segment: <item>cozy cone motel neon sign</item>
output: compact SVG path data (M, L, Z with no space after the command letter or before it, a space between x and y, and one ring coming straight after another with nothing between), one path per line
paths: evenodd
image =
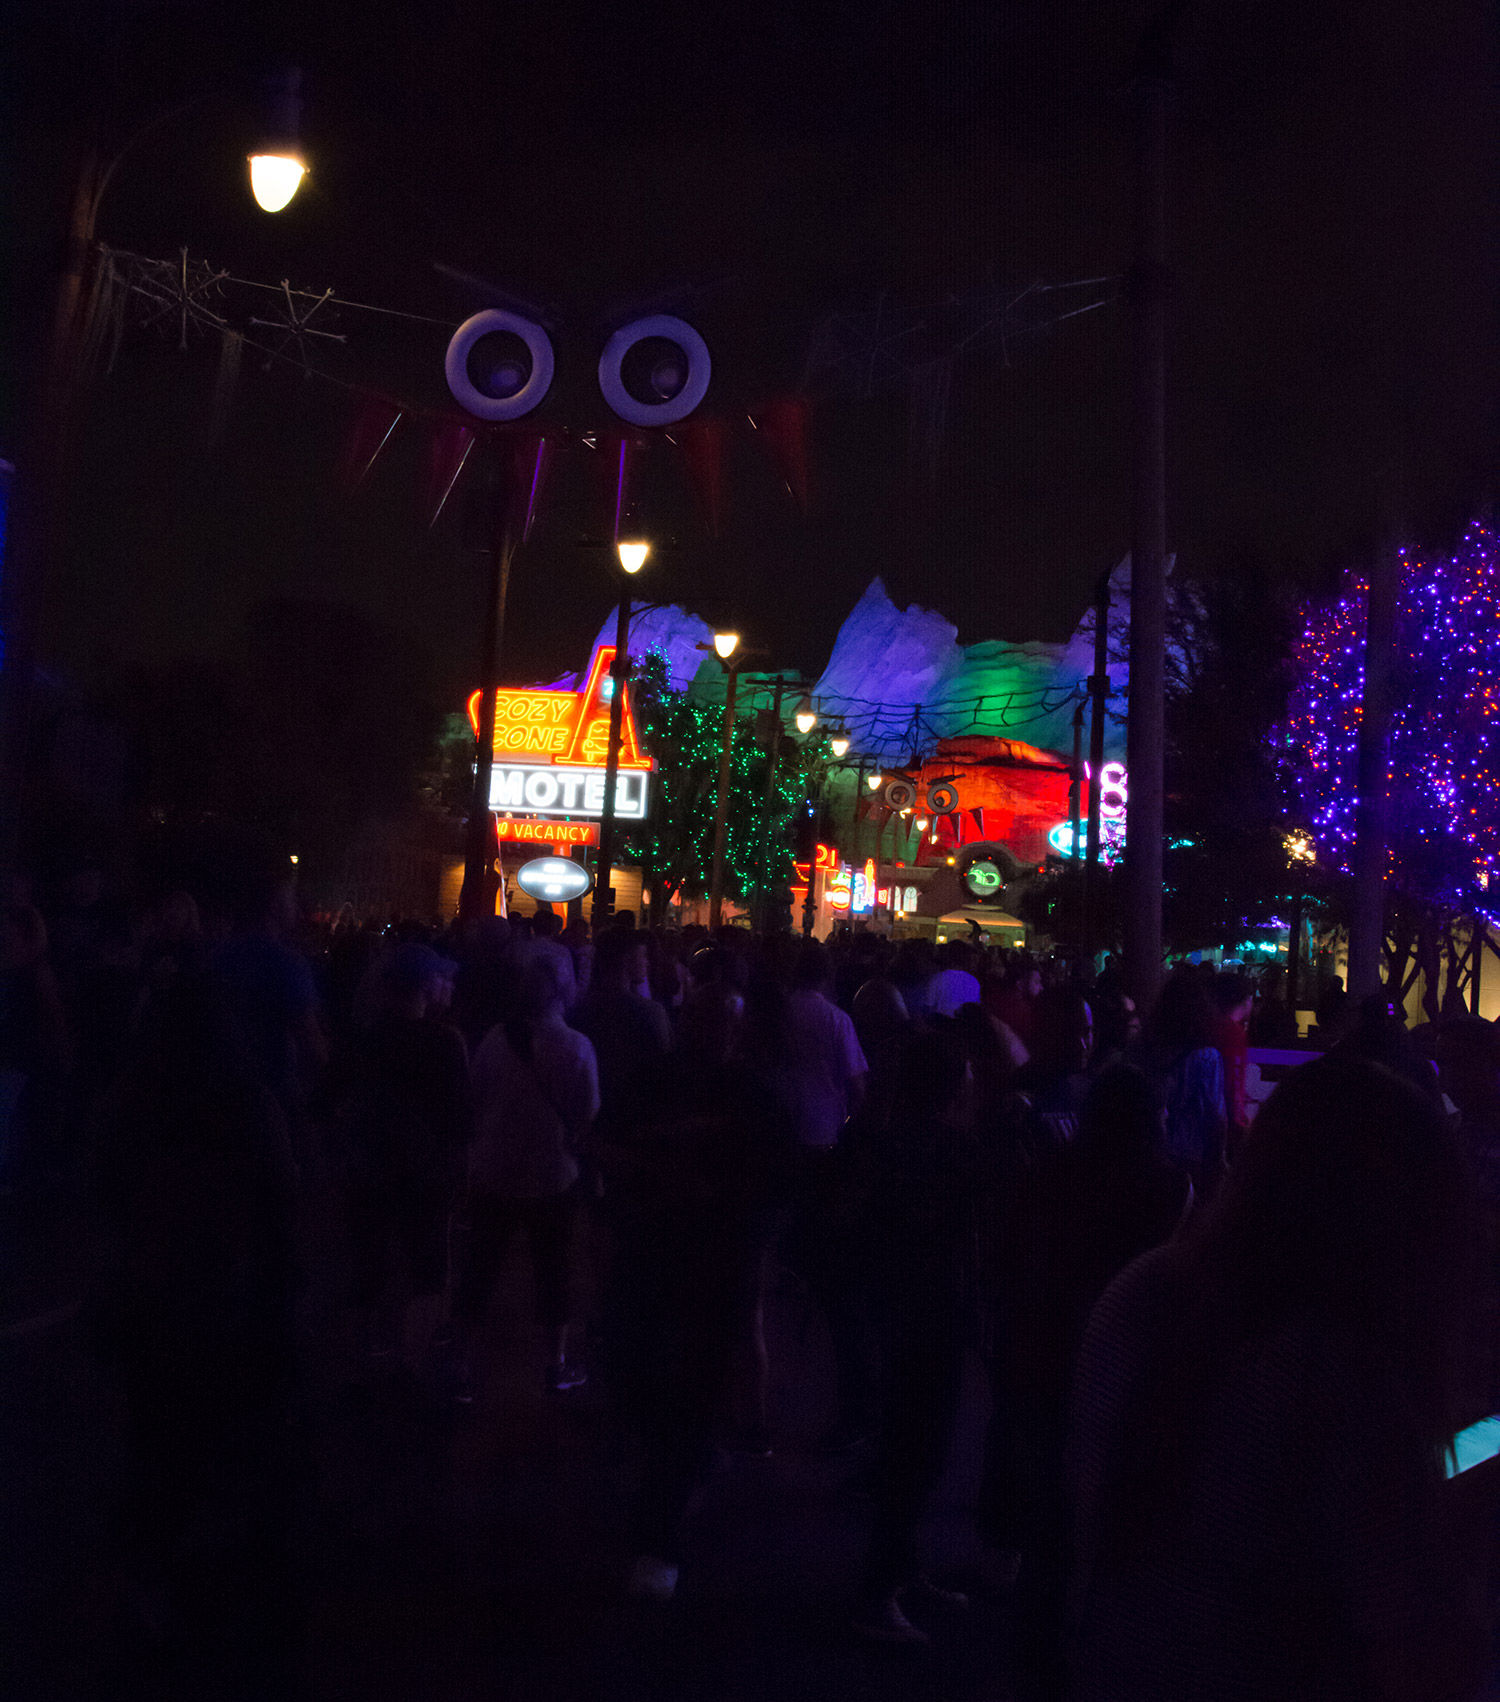
M594 652L583 691L501 689L498 693L490 797L500 839L548 843L592 843L597 833L590 823L603 815L610 712L610 670L616 651L604 646ZM640 749L627 685L624 698L615 800L616 818L623 822L643 822L648 814L651 761ZM470 723L478 735L481 692L472 693L468 703ZM538 818L588 818L580 823L514 819L518 816Z

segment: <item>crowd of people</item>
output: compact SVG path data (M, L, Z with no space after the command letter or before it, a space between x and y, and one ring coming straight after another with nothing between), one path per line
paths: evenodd
M861 1469L874 1511L850 1624L863 1638L912 1647L968 1601L923 1565L922 1518L951 1452L966 1357L981 1362L992 1400L976 1526L1011 1584L1015 1684L1034 1698L1459 1698L1474 1694L1488 1656L1485 1530L1443 1467L1455 1431L1495 1408L1496 1222L1500 1220L1500 1034L1476 1017L1454 1017L1419 1044L1391 1003L1371 1000L1253 1116L1246 1089L1249 1031L1285 1017L1242 973L1183 965L1142 1016L1117 977L972 942L638 930L623 916L594 933L555 914L375 929L347 915L308 938L287 884L265 877L207 918L185 892L141 912L69 890L50 918L17 901L0 914L0 1179L15 1197L70 1172L86 1175L98 1225L88 1328L125 1395L133 1466L129 1514L140 1613L165 1624L207 1520L248 1570L273 1575L305 1442L299 1391L300 1198L310 1165L334 1177L359 1354L437 1402L472 1405L483 1366L474 1347L513 1242L525 1243L546 1398L595 1385L639 1453L622 1589L649 1602L673 1598L692 1506L721 1448L761 1455L807 1445ZM814 1442L777 1433L766 1309L790 1282L822 1319L838 1409Z

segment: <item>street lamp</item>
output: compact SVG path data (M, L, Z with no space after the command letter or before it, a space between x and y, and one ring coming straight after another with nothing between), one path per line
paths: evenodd
M737 650L740 642L740 634L732 631L721 631L714 634L713 647L720 660L727 663Z
M804 735L810 733L817 722L817 715L810 698L804 696L799 703L795 712L795 723L798 731Z
M848 752L850 741L848 734L840 730L830 738L830 750L834 758L841 760Z
M299 149L301 110L301 70L289 67L267 78L263 87L265 126L260 147L249 156L251 191L258 205L268 213L280 212L292 201L307 171Z
M615 849L616 801L625 691L629 670L629 628L632 609L631 581L644 565L651 551L648 542L617 540L616 547L622 574L617 612L615 651L610 672L610 713L603 811L600 824L593 917L595 929L610 919L613 909L611 878Z
M305 164L293 154L256 154L249 156L250 181L253 197L262 210L272 214L283 210L294 197L306 172Z
M870 791L878 791L883 783L883 775L878 771L870 774L867 779L866 784Z

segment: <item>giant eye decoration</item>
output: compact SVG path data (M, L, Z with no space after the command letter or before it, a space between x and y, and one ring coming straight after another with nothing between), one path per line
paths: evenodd
M699 333L682 319L666 314L652 314L633 321L617 330L610 338L600 358L598 372L601 392L615 414L629 423L644 427L672 425L686 418L702 402L708 390L712 368L708 347Z
M554 353L544 328L510 311L493 308L476 313L461 325L450 341L445 360L446 383L455 399L468 413L489 422L509 422L530 413L542 402L550 387L554 370Z

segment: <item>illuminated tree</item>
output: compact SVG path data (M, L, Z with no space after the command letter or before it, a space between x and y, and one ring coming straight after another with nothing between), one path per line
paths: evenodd
M722 707L670 689L667 661L659 652L652 652L639 664L631 691L642 743L656 763L653 815L647 828L633 833L627 860L641 865L652 895L652 921L659 921L673 897L698 898L707 892L711 875L713 822L722 740ZM792 821L806 793L806 751L794 741L783 739L769 812L765 801L769 750L756 736L751 721L739 719L734 728L726 824L725 895L736 900L766 899L772 907L787 905L793 872Z
M1476 521L1450 556L1403 551L1393 673L1394 712L1390 746L1390 882L1397 893L1453 913L1490 910L1489 890L1500 872L1500 702L1495 681L1500 670L1500 562L1494 530ZM1319 857L1341 873L1351 869L1357 796L1357 750L1363 683L1366 582L1355 577L1338 599L1310 608L1293 656L1293 682L1281 755L1283 783L1290 810L1315 836Z
M1438 1016L1440 984L1455 993L1462 985L1462 962L1500 910L1500 706L1495 683L1500 666L1500 551L1493 526L1476 520L1451 554L1403 551L1393 661L1393 717L1389 757L1389 823L1386 950L1388 979L1405 994L1422 972L1428 1016ZM1321 868L1338 880L1352 870L1367 584L1356 575L1337 599L1309 608L1294 653L1294 684L1279 746L1284 795L1296 825L1312 831Z

